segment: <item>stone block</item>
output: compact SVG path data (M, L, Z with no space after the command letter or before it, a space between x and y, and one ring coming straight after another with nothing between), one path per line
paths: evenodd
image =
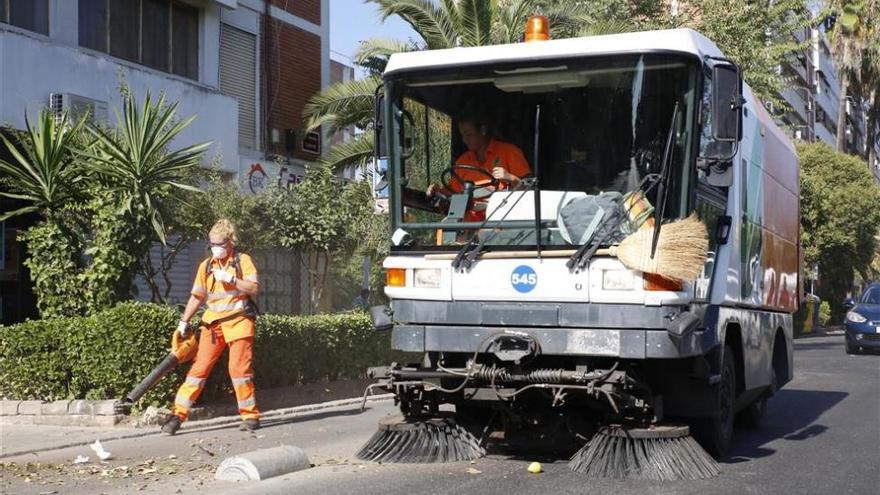
M92 403L93 410L92 414L99 416L116 416L116 406L119 401L115 400L99 400Z
M7 400L2 400L0 403L0 416L13 416L18 414L18 408L21 401Z
M68 413L78 415L94 415L94 409L93 405L94 401L88 400L74 400L69 403L68 409Z
M23 401L19 404L18 411L18 415L40 415L42 407L43 401L33 400L29 400L27 401Z
M69 400L62 400L58 401L55 401L43 403L41 406L41 414L55 416L68 414L68 408L71 401Z

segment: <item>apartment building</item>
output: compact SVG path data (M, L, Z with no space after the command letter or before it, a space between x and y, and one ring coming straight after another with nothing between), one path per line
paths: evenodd
M43 107L76 113L88 110L96 119L115 121L113 109L121 106L120 86L123 81L138 98L149 89L154 95L163 92L170 101L177 101L180 116L198 116L171 146L211 141L203 166L218 165L228 178L255 192L273 183L289 184L302 179L306 164L317 159L323 151L321 134L302 131L302 110L309 97L330 83L329 32L329 0L0 0L0 128L23 129ZM35 314L21 247L16 240L17 232L37 220L26 217L0 224L0 322L16 321ZM272 260L271 264L286 264L290 280L279 284L293 299L299 275L289 260ZM189 267L175 276L173 300L185 298L191 275ZM178 263L186 267L203 257L201 246L194 246ZM276 309L295 312L300 304L294 301ZM0 202L0 210L7 211L12 205Z

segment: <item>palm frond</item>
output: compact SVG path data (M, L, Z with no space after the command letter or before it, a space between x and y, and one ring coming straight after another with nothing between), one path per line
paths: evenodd
M637 31L638 27L626 21L609 19L610 20L597 20L581 27L578 32L578 36L597 36L614 34Z
M361 42L352 57L355 64L363 66L368 65L379 59L387 63L387 60L392 54L406 52L415 51L419 49L417 45L411 42L385 38L373 38Z
M303 114L306 129L313 130L320 126L325 125L331 134L352 125L364 126L368 124L373 117L375 92L381 82L378 77L370 77L363 79L338 83L313 96L307 103L304 109Z
M368 0L379 6L382 21L396 15L409 24L425 41L429 49L450 48L456 46L457 38L454 24L445 10L437 7L431 0Z
M494 20L496 16L497 0L458 0L457 5L458 10L457 13L458 21L457 26L461 27L461 44L464 46L479 46L488 45L492 43L491 33Z
M374 150L374 137L372 132L366 132L350 141L336 145L322 158L321 163L335 170L349 165L358 164L363 164L372 157Z

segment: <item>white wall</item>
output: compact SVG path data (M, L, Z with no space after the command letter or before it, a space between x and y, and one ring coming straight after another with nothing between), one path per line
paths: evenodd
M25 114L32 120L47 103L50 93L71 93L107 102L112 109L121 105L118 82L120 74L139 98L149 89L155 96L164 91L168 100L179 102L178 113L181 117L195 115L197 119L179 135L175 143L179 147L206 141L214 142L204 164L210 165L215 156L222 156L223 170L239 173L237 116L237 106L234 99L220 94L217 90L217 74L220 6L211 4L202 11L200 58L202 83L147 68L77 46L76 2L55 0L52 5L50 23L50 37L27 32L7 25L0 25L0 124L20 129L25 128ZM111 109L111 122L116 120Z

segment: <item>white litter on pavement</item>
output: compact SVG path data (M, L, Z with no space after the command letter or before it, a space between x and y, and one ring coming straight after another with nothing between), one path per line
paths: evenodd
M112 454L104 449L99 439L94 442L96 443L90 445L91 448L97 455L102 461L110 459L112 456Z
M83 464L88 462L90 457L86 456L79 455L74 459L73 464Z

